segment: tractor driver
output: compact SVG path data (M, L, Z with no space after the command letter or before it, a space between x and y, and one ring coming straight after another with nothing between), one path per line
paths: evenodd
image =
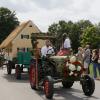
M51 40L46 40L45 44L46 45L42 47L41 50L41 56L42 54L41 60L42 64L42 68L44 68L44 70L45 74L49 74L53 76L55 76L57 72L55 67L51 62L50 64L51 60L48 59L49 55L54 54L55 54L54 50L50 41ZM50 68L49 71L45 70L46 67L47 69L49 65ZM47 56L47 54L48 54L48 55ZM50 62L49 63L49 61L50 61ZM50 65L51 64L53 65ZM47 71L47 72L46 73L46 71Z
M54 52L54 50L50 41L51 40L46 40L45 44L46 45L41 48L41 53L42 57L46 57L47 54L53 54Z
M47 58L47 54L53 54L54 52L54 50L52 46L51 47L51 43L50 40L46 40L45 43L45 47L44 45L41 49L41 56L42 66L43 68L46 64L45 65Z

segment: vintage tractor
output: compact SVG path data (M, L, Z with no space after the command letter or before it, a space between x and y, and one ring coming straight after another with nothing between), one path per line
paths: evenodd
M21 79L21 73L25 72L23 71L24 67L25 69L26 67L29 72L30 62L32 58L31 52L27 51L27 52L18 51L17 53L17 57L15 59L14 57L12 61L10 60L8 61L7 66L7 73L10 74L11 74L13 68L14 70L15 68L15 75L16 79Z
M47 54L47 56L45 57L40 57L38 53L39 53L38 50L39 50L37 46L38 43L35 40L34 44L35 50L36 50L34 58L31 60L30 71L29 70L30 78L30 84L31 88L35 90L39 89L39 87L43 87L43 88L46 98L51 99L52 99L54 92L54 84L60 82L62 82L63 87L66 88L71 88L73 85L75 81L80 81L80 82L82 86L83 91L86 96L91 96L93 93L95 89L95 83L93 79L88 75L85 75L84 72L84 68L81 62L77 60L77 58L73 55L71 55L70 51L63 49L58 52L57 55ZM50 37L48 37L44 36L46 39ZM43 39L45 38L41 37L39 37Z

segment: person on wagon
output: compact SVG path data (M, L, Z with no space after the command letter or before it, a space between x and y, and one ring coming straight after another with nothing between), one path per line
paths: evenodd
M68 36L67 36L64 42L64 48L70 50L71 48L71 42Z
M67 37L69 36L64 33L63 36L63 42L62 40L63 43L61 48L57 55L62 56L71 54L71 50L72 52L71 47L71 41L69 37Z

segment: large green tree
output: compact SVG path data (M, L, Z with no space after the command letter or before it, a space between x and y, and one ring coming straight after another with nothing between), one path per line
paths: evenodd
M98 48L98 47L100 44L100 36L98 32L99 32L98 28L94 26L92 27L87 27L83 32L83 37L81 42L84 47L86 44L90 44L91 46L91 48Z
M7 8L1 7L0 10L0 43L8 36L15 27L19 25L19 22L17 16L16 18L16 14L13 10L13 12L11 11Z
M64 22L66 21L60 21L57 23L55 23L50 26L49 27L48 31L51 35L55 35L56 36L56 40L54 44L55 44L56 48L59 49L63 41L63 34L65 34L65 33L70 37L72 44L72 49L75 51L77 51L77 49L80 45L80 40L79 42L80 34L80 28L77 24L72 22L73 21Z
M100 23L96 25L92 24L89 20L81 20L77 22L67 21L69 22L64 21L60 21L57 23L55 23L50 26L49 26L48 30L49 34L56 36L56 40L55 40L54 44L58 50L59 48L60 47L63 40L63 34L65 33L70 37L72 44L72 50L73 48L74 52L77 52L79 46L82 46L80 45L84 46L88 43L90 43L92 47L93 48L97 48L100 43Z

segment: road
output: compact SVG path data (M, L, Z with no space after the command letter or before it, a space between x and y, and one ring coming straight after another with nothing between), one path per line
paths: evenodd
M47 100L44 95L43 91L41 90L39 91L35 91L30 88L29 79L28 81L28 76L27 74L23 74L22 76L22 80L16 80L14 74L14 70L12 75L7 75L5 67L2 71L2 69L0 69L0 100ZM94 93L92 97L89 97L85 96L81 88L81 84L80 86L79 82L76 82L71 89L66 89L62 88L62 85L60 83L55 85L55 93L53 99L54 100L100 100L100 81L95 81L96 85L96 88Z

